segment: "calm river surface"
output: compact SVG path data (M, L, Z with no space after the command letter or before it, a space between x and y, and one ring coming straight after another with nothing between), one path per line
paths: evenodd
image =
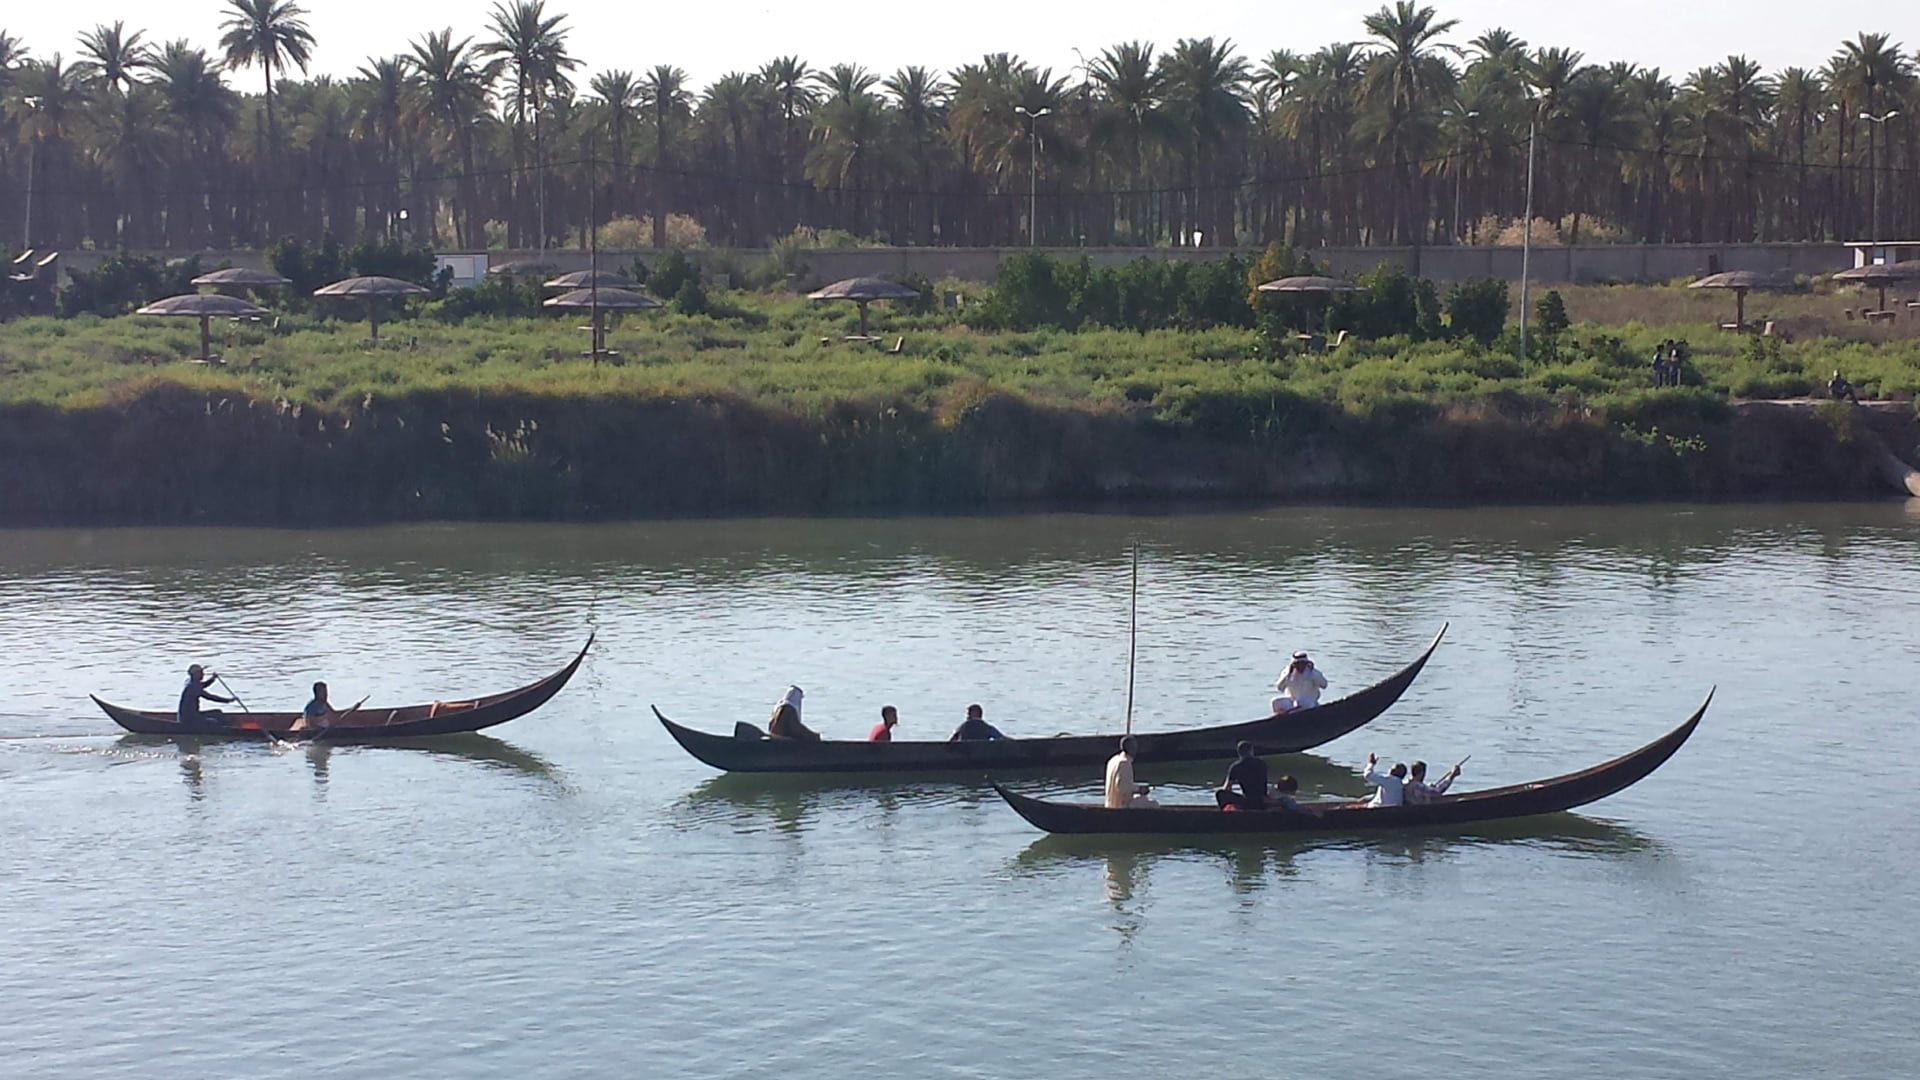
M327 532L160 530L0 532L0 1073L9 1077L272 1078L1362 1076L1876 1077L1909 1075L1915 1050L1915 864L1920 851L1920 511L1893 505L1456 510L1306 510L1172 515L658 523L594 527L434 526ZM1012 735L1115 728L1125 702L1128 544L1142 544L1137 726L1152 729L1253 719L1288 651L1311 647L1341 694L1389 674L1449 621L1447 641L1398 707L1316 757L1275 760L1317 792L1357 793L1364 755L1470 761L1462 787L1503 784L1576 770L1654 739L1720 687L1699 733L1662 772L1586 812L1473 833L1206 845L1043 839L987 792L962 784L721 778L680 752L646 708L716 731L764 716L790 680L807 689L807 721L833 736L862 737L883 702L901 707L904 737L946 736L971 700ZM318 677L341 703L449 699L520 684L561 665L593 629L599 638L575 682L543 710L494 731L419 748L294 749L123 738L84 696L163 708L193 659L215 665L254 708L297 709ZM1141 771L1171 794L1203 799L1224 764ZM1038 792L1097 791L1090 774L1024 782Z

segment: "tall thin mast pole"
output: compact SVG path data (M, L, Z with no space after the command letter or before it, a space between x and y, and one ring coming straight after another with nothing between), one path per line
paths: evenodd
M1523 222L1523 253L1521 286L1520 290L1519 335L1520 352L1523 363L1527 358L1528 319L1529 315L1528 302L1530 270L1531 232L1532 228L1537 111L1529 123L1528 158L1526 181L1525 214Z
M1134 696L1135 676L1135 661L1137 649L1137 604L1138 590L1139 548L1137 542L1132 549L1132 583L1130 604L1127 700L1125 722L1125 733L1130 735Z

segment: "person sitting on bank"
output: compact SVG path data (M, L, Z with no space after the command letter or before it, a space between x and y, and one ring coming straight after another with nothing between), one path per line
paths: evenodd
M180 696L177 709L176 718L180 723L189 724L206 718L224 716L221 710L201 710L199 701L206 700L222 704L231 703L236 699L212 694L208 688L218 679L217 673L205 672L201 665L193 664L187 670L187 679Z
M1404 788L1404 802L1411 805L1422 805L1430 803L1447 792L1452 782L1459 776L1461 765L1456 765L1437 781L1431 784L1426 783L1428 768L1424 761L1416 761L1410 766L1409 776Z
M1402 763L1396 763L1383 775L1377 768L1377 756L1371 753L1367 757L1367 765L1363 778L1364 783L1376 786L1375 794L1363 804L1371 808L1400 806L1404 804L1404 789L1407 766Z
M1315 666L1305 650L1293 653L1288 669L1276 682L1275 687L1278 693L1271 703L1273 715L1281 715L1318 706L1320 692L1328 686L1327 679Z
M891 705L886 705L880 710L881 722L872 729L868 738L868 742L892 742L892 730L898 723L897 709Z
M336 714L328 698L328 688L326 682L315 682L312 687L313 698L303 707L301 714L293 726L294 730L304 730L317 724L323 728L330 726L331 721Z
M1858 403L1858 398L1856 390L1842 375L1840 371L1835 369L1828 384L1830 399L1837 401L1843 399Z
M1262 810L1268 806L1269 773L1266 763L1255 754L1254 747L1250 741L1242 740L1236 746L1237 758L1229 768L1222 786L1215 793L1217 805L1223 810L1232 807L1239 810Z
M801 721L801 708L803 692L798 686L790 686L783 699L775 708L768 722L768 733L772 738L802 741L820 741L820 735L806 727Z
M982 707L978 704L968 705L966 718L950 737L949 742L997 740L1005 739L1006 735L984 720Z
M1119 752L1112 756L1107 764L1105 778L1105 805L1107 809L1150 808L1158 805L1148 797L1149 786L1135 783L1134 757L1138 744L1133 736L1127 735L1119 743Z

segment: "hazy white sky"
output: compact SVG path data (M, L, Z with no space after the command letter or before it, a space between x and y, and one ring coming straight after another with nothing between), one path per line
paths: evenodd
M1264 2L1107 0L1103 3L994 0L867 5L873 16L859 20L816 14L828 4L726 0L703 4L636 3L632 0L549 0L549 9L567 14L573 51L593 70L670 62L687 70L698 86L731 69L751 69L775 55L796 54L816 66L848 60L883 73L910 63L945 70L993 51L1009 51L1061 74L1076 63L1075 47L1090 57L1105 45L1137 38L1165 46L1184 36L1229 37L1253 60L1276 48L1303 50L1362 37L1361 17L1381 7L1381 0L1268 0ZM1606 0L1602 3L1440 0L1440 17L1460 20L1452 39L1460 44L1488 27L1503 26L1533 43L1582 49L1590 61L1628 60L1676 75L1741 52L1773 71L1788 65L1817 67L1861 30L1891 32L1910 48L1920 44L1920 23L1902 34L1897 5L1884 7L1760 0ZM318 43L314 71L347 76L369 56L395 53L423 32L445 26L482 36L490 0L303 0ZM7 0L0 4L0 29L23 39L34 54L73 53L75 36L92 25L122 19L156 39L183 37L212 48L225 4L218 0L89 0L79 3Z

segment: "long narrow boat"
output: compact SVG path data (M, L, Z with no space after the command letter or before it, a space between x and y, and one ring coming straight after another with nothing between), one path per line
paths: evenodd
M1120 733L969 742L897 741L886 743L826 740L813 742L768 738L750 725L741 725L735 735L714 735L685 727L665 717L656 706L653 713L688 753L712 767L733 772L925 772L1080 767L1103 763L1113 754ZM1397 701L1425 665L1446 632L1445 625L1422 654L1395 675L1352 695L1295 713L1236 724L1161 733L1136 733L1141 757L1153 762L1232 758L1238 741L1252 741L1262 754L1293 753L1329 742L1371 721Z
M277 737L283 739L323 739L329 742L358 742L473 732L504 723L529 713L551 699L577 671L593 641L592 635L572 661L552 675L516 689L477 698L398 707L358 708L334 720L328 727L293 730L300 713L230 712L184 725L173 712L126 709L89 695L111 719L129 731L140 734L215 737Z
M1179 805L1150 808L1107 809L1103 805L1059 803L1023 796L995 783L995 789L1014 810L1037 829L1056 834L1262 834L1368 830L1454 825L1561 812L1602 799L1638 782L1666 762L1693 733L1712 699L1712 692L1688 721L1648 745L1592 768L1542 781L1442 797L1430 804L1369 808L1350 802L1309 805L1303 810L1223 811L1214 806Z

